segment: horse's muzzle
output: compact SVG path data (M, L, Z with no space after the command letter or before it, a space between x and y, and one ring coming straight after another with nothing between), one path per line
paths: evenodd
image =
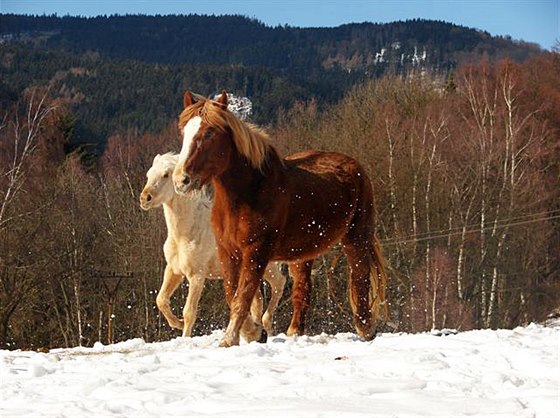
M152 195L150 193L142 192L140 196L140 206L142 209L147 211L147 210L151 209L152 197Z

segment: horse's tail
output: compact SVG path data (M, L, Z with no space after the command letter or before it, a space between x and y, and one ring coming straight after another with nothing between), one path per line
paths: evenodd
M386 297L386 291L388 279L386 261L383 254L379 240L374 233L372 238L373 252L372 256L374 265L370 269L370 278L371 282L370 291L370 307L374 320L380 320L386 323L389 319L389 312Z

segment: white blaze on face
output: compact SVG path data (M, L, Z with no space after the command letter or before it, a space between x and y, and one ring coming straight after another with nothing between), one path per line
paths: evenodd
M196 116L188 121L183 130L183 140L182 147L181 151L179 155L178 164L179 167L183 167L185 163L189 156L190 151L193 140L200 128L202 122L202 118L200 116Z
M184 128L184 132L182 148L180 154L180 161L184 162L188 158L191 147L193 140L200 128L202 122L202 118L200 116L196 116L191 119L187 123Z

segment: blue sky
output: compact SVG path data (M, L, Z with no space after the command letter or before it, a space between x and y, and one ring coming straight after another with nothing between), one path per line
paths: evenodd
M287 24L300 27L337 26L345 23L369 21L379 23L418 18L442 20L487 31L493 35L508 35L515 39L537 43L549 50L560 41L560 32L559 25L560 15L559 0L267 0L66 0L0 0L1 13L46 14L93 16L104 14L187 14L191 13L204 14L239 14L251 17L273 26Z

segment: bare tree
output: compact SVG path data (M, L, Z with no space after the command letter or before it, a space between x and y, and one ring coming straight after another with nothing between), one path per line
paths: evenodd
M0 127L0 135L4 143L8 144L5 150L6 154L5 169L1 174L2 179L0 193L0 231L8 223L11 217L7 217L8 207L23 189L26 174L25 167L38 145L39 134L47 116L57 108L49 99L49 90L43 91L35 87L30 91L24 116L20 115L16 106L11 116L5 115Z

